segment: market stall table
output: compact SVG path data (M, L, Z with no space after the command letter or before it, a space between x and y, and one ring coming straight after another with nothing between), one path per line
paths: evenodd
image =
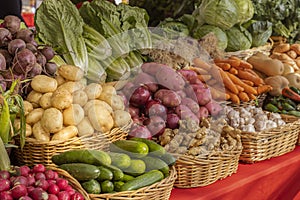
M238 171L231 176L204 187L185 189L180 189L176 188L172 190L170 200L216 200L214 199L223 200L251 200L255 199L260 200L300 200L300 146L297 146L294 151L278 157L252 164L239 164Z

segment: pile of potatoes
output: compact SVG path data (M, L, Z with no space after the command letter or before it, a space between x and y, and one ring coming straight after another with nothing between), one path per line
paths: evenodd
M58 68L56 77L52 78L44 75L35 76L32 80L31 84L32 90L24 101L25 114L26 118L26 136L35 138L37 140L46 142L56 140L67 140L74 137L97 133L106 133L117 127L121 128L130 123L131 117L129 113L125 110L124 100L122 96L117 95L116 90L113 86L108 84L88 83L84 78L84 72L78 67L70 65L63 65Z

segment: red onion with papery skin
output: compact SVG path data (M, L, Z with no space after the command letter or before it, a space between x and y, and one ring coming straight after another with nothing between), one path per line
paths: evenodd
M152 135L151 133L146 126L139 124L134 124L128 135L130 136L128 137L136 137L141 138L152 139Z
M130 104L132 104L132 105L137 107L145 105L146 103L149 99L151 95L151 94L148 89L144 86L141 86L134 90L134 91L131 96L129 100Z
M175 129L179 127L179 121L180 119L178 115L174 113L169 113L168 115L167 113L166 126L168 128Z
M167 108L163 105L162 106L161 101L155 99L151 99L153 100L148 101L145 106L145 114L150 117L151 116L157 115L158 116L163 117L161 118L166 119L167 112Z
M165 121L162 117L158 116L151 116L149 119L144 122L144 125L146 125L152 136L157 136L161 135L164 131L166 126Z

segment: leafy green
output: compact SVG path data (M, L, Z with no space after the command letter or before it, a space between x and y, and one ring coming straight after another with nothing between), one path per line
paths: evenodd
M242 24L248 21L253 17L254 13L254 8L251 0L233 0L236 2L237 6L238 9L237 9L239 17L239 23Z
M61 54L67 63L75 65L81 68L85 71L88 67L88 56L84 39L82 36L84 23L77 9L70 0L45 0L39 7L36 12L35 17L36 31L37 29L38 37L46 44L51 44L59 54Z
M252 37L250 33L244 27L236 25L236 26L233 27L227 30L226 33L228 40L228 42L226 50L228 52L232 52L241 50L245 50L250 48L252 44Z
M3 141L2 140L0 136L0 157L1 155L0 164L0 170L9 170L10 168L10 163L11 163L7 152Z
M252 37L252 47L258 47L266 44L268 40L272 34L272 23L268 21L261 21L251 20L250 25L248 25L247 30L251 33Z
M167 37L171 39L175 39L179 37L182 37L187 36L190 34L188 26L183 23L171 18L166 18L165 20L159 23L157 27L162 28L162 30L166 36Z

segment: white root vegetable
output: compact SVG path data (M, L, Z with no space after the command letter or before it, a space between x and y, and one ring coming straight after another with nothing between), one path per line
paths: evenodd
M55 78L57 82L58 87L59 86L66 82L66 81L62 76L58 75L55 77Z
M85 115L87 115L90 108L92 108L96 105L98 105L102 106L109 111L110 115L111 114L113 113L113 109L112 108L109 104L104 101L100 100L91 100L89 101L85 104L84 109Z
M44 130L50 133L54 133L60 131L63 127L63 115L58 109L54 108L48 108L50 109L46 109L43 114L40 122Z
M33 108L35 108L39 107L39 101L43 94L34 90L32 90L28 95L26 100L28 101L32 104Z
M102 91L102 86L100 84L92 83L88 85L87 85L84 90L86 93L89 99L97 99L100 95Z
M99 99L106 102L107 103L111 106L113 110L124 110L125 108L124 102L122 97L118 95L106 95L99 98Z
M66 90L56 90L53 94L51 98L51 105L56 108L60 110L66 109L67 108L71 105L73 100L72 96L70 92Z
M55 132L51 139L52 140L58 140L65 141L74 137L77 136L78 132L78 130L76 126L68 126L64 128L63 129L56 133Z
M61 65L58 69L58 74L65 78L66 79L72 81L78 81L82 79L84 75L84 71L80 68L76 66L70 65Z
M89 135L94 133L94 129L92 125L87 117L83 117L85 118L77 125L78 132L78 136Z
M114 126L115 127L123 127L129 124L131 120L131 114L130 116L129 112L122 110L116 110L113 112Z
M43 94L39 101L39 105L44 109L50 108L52 106L51 103L51 98L53 93L51 92Z
M82 90L78 90L76 91L72 94L73 98L73 104L78 104L83 107L88 101L88 97L86 93Z
M68 81L64 83L57 88L57 90L66 90L71 93L71 94L75 92L75 91L82 90L84 87L83 83L78 81L76 82L70 81Z
M29 101L25 100L23 102L24 108L24 112L25 116L29 114L33 109L33 106Z
M49 142L50 140L50 132L48 132L42 128L41 122L38 122L34 124L32 129L32 133L35 139L37 139L39 141L45 142Z
M114 121L109 111L102 106L100 105L95 105L93 108L88 110L88 118L90 121L94 129L103 133L110 131L113 127L114 123Z
M63 111L63 121L64 125L68 126L69 125L76 125L80 123L84 117L84 111L82 107L78 104L71 104L68 108Z
M115 87L111 85L107 84L103 84L102 87L102 92L100 96L109 95L116 95L117 93ZM104 97L99 97L102 98Z
M33 89L34 90L41 93L53 92L54 91L57 89L57 81L53 78L49 77L45 75L38 75L34 77L31 82L31 86Z
M42 108L35 108L37 109L33 109L26 117L26 123L31 124L31 125L36 123L41 120L42 116L44 112L44 109Z

